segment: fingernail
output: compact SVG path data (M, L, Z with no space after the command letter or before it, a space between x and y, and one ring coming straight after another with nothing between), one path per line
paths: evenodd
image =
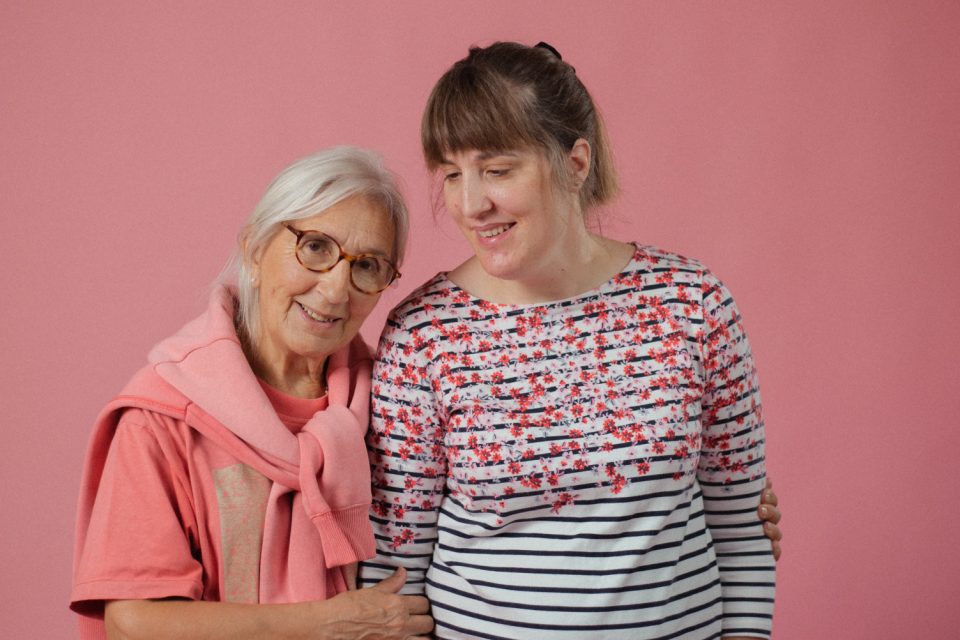
M762 517L766 517L769 515L768 512L768 508L765 506L761 506L760 509L760 513Z

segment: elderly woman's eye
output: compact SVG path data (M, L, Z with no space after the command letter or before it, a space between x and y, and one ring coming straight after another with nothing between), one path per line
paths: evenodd
M362 272L372 274L376 274L383 270L380 261L373 257L362 257L355 261L355 266L354 268Z
M301 251L308 253L308 254L322 256L334 253L332 242L323 238L315 237L306 237L301 245Z

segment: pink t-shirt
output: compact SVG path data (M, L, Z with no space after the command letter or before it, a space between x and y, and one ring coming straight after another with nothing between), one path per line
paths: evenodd
M104 600L176 597L231 602L257 602L263 523L272 481L187 425L171 417L139 409L128 409L123 413L109 451L72 597L78 608L101 607ZM281 421L295 433L318 411L327 408L327 398L300 399L260 383Z

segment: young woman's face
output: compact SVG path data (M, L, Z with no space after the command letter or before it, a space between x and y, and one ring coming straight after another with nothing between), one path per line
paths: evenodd
M363 322L375 306L381 295L360 292L351 284L350 263L343 259L325 274L307 270L297 259L297 236L282 227L255 258L252 272L259 292L259 309L261 332L257 345L261 357L285 359L298 357L321 360L347 344L358 332ZM394 243L394 225L385 211L364 197L357 196L341 201L317 215L290 223L296 230L316 230L334 238L346 253L353 254L372 254L391 259Z
M443 194L446 208L470 244L484 271L489 275L500 279L515 280L539 276L562 256L557 255L562 247L562 239L576 216L580 216L575 195L556 186L549 160L540 152L524 149L493 152L470 150L449 153L438 169L443 180Z

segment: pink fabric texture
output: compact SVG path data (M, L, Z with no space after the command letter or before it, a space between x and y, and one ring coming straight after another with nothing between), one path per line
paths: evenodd
M98 555L104 552L91 537L91 520L99 502L111 500L111 491L100 486L118 424L127 410L140 410L164 418L169 425L186 424L188 436L174 434L172 439L179 442L191 437L201 440L207 448L222 450L220 455L253 468L272 482L266 507L260 556L258 601L266 603L326 599L348 588L338 567L374 556L374 540L367 516L371 499L368 460L363 438L368 422L371 362L368 349L360 338L330 357L327 369L328 405L294 434L281 420L247 363L233 325L234 298L226 288L216 290L205 313L150 351L149 365L136 374L122 392L100 412L87 453L79 503L73 587L70 606L81 614L81 637L103 637L101 600L143 596L134 592L128 595L111 592L96 565ZM171 586L169 596L196 597ZM209 478L190 478L190 482L211 483ZM217 548L214 552L222 558L228 550ZM200 523L198 527L217 528L213 523ZM208 514L191 514L202 521ZM188 460L182 466L194 469ZM163 597L156 592L146 597Z

